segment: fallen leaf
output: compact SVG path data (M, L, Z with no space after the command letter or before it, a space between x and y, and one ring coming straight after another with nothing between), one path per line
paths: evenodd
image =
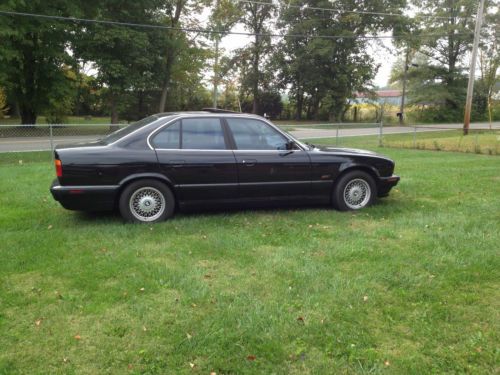
M128 366L127 366L130 371L133 367L133 365L132 364L128 364Z
M79 340L81 340L81 336L78 334L74 336L74 339Z
M198 306L194 303L193 303L190 305L194 308L195 308Z
M256 357L255 355L248 355L247 358L247 360L252 361L253 361L257 358Z
M192 337L193 336L188 333L186 333L187 340L188 338L190 340Z
M300 315L297 319L298 322L303 323L305 322L303 317L301 316Z
M54 227L51 225L50 225L48 226L48 230L50 230Z
M143 331L146 332L147 330L147 329L144 325L143 327Z
M214 371L210 372L210 375L217 375L216 372L212 372Z
M190 367L193 368L195 367L195 364L193 363L189 363Z
M385 366L390 366L390 363L387 359L384 363Z
M19 164L22 165L23 164L23 160L19 160Z
M69 361L68 358L63 358L63 362L66 363L70 362Z
M364 300L365 302L368 300L368 296L365 295L363 298L363 302Z
M35 325L38 326L40 326L42 322L42 318L39 319L38 318L35 322Z
M140 288L141 293L142 292L146 291L145 290L144 286L143 288Z

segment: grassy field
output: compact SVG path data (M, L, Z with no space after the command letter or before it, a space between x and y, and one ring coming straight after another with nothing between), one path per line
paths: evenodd
M384 137L384 145L388 147L405 148L411 148L444 151L453 151L471 153L494 155L500 155L500 130L492 131L474 131L465 137L460 130L436 132L422 133L417 133L415 140L412 134L398 135L389 135Z
M171 221L155 225L125 225L116 215L86 215L63 210L49 195L48 188L54 173L50 164L38 162L39 155L25 155L22 163L3 163L0 172L0 374L32 373L89 374L172 374L321 374L384 373L389 374L464 373L485 374L498 373L500 348L500 159L494 156L409 150L382 149L397 161L396 170L403 180L390 197L359 213L341 213L325 208L180 214Z
M399 134L388 134L383 136L382 143L385 148L419 149L420 150L447 151L492 155L500 155L500 130L473 132L467 136L463 136L460 130L445 131L437 131L416 133L415 138L413 133ZM337 145L345 147L377 148L379 144L379 140L378 136L364 136L358 137L339 137ZM327 139L308 139L307 142L315 144L325 142L334 146L337 141L334 137Z

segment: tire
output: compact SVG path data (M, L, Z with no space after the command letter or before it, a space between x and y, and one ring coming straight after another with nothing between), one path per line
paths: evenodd
M368 173L358 170L353 170L340 177L340 178L334 187L332 201L335 208L341 211L350 211L362 209L372 204L377 196L377 189L374 179Z
M124 189L120 196L119 203L119 209L122 216L127 222L144 223L153 223L165 220L173 216L175 208L175 198L170 188L161 182L149 179L134 181Z

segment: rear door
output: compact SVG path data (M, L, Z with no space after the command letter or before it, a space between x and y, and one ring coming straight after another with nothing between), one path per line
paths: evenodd
M308 153L296 145L289 149L287 145L289 141L283 134L265 122L257 119L241 117L233 118L224 118L235 147L234 153L238 169L241 200L279 200L308 199L311 193L311 165Z
M162 173L174 183L179 200L184 203L197 203L220 200L231 201L238 199L238 187L236 161L232 151L228 146L227 136L223 130L220 118L216 117L195 117L180 119L166 126L152 136L150 140L151 146L155 149Z

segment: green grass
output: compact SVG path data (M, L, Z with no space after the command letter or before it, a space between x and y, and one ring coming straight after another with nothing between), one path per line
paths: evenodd
M409 150L383 149L384 153L394 158L402 181L390 197L359 213L340 213L327 208L218 212L179 215L171 221L155 225L126 225L116 215L85 215L63 210L49 195L48 188L54 173L50 164L37 162L37 156L26 156L22 164L5 162L0 169L0 374L32 373L195 374L297 374L384 373L391 374L462 373L489 374L499 372L500 312L500 159L493 156Z
M500 155L500 130L484 131L472 131L468 136L464 136L461 130L437 131L416 133L394 134L387 134L383 136L382 141L383 147L388 148L417 149L439 151L447 151L493 155ZM353 137L340 137L338 140L338 145L344 147L359 147L371 149L379 146L379 140L378 136L355 136ZM323 143L335 145L337 141L334 137L324 139L308 139L307 142L315 144L319 144Z
M452 131L420 133L415 136L409 134L399 135L391 135L384 137L384 145L387 147L424 149L428 150L449 151L484 154L495 155L500 155L500 130L486 131L471 131L470 135L464 136L461 130L454 130Z

